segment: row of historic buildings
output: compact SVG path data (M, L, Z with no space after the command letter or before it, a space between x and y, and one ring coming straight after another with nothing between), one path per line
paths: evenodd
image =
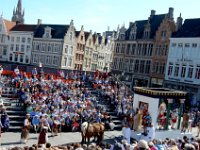
M134 22L130 22L128 29L123 26L119 29L119 36L115 41L113 62L113 66L112 70L114 74L120 78L125 82L131 86L162 86L164 79L164 74L166 63L169 45L170 42L169 39L171 37L172 33L176 31L176 24L173 17L173 8L169 8L168 13L164 14L156 14L155 10L152 10L149 17L145 20L139 20Z
M12 21L5 20L1 15L0 22L0 61L6 61L25 64L37 65L42 64L46 67L64 69L82 70L93 71L97 70L104 71L109 71L111 66L112 58L112 49L114 42L115 32L106 32L102 35L98 33L94 33L85 31L83 25L79 32L75 28L73 20L67 25L42 24L42 22L39 18L37 24L24 24L24 11L22 11L22 1L20 0L18 2L17 8L13 10L13 14Z
M200 19L185 19L184 24L181 15L178 17L176 23L174 20L173 13L174 9L169 7L169 11L165 14L156 14L154 10L152 10L149 17L145 20L130 22L128 29L123 26L119 29L118 37L115 41L113 59L112 71L114 75L131 87L138 86L161 87L166 87L172 89L182 90L188 92L190 103L195 104L200 103L200 30Z

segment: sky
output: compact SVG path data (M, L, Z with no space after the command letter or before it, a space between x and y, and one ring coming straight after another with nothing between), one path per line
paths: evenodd
M168 12L169 7L174 7L174 17L175 21L181 12L183 19L190 18L200 18L200 13L199 8L200 4L200 0L22 0L22 6L25 10L25 24L36 24L38 19L42 19L42 23L57 24L69 24L72 19L74 20L74 24L77 30L80 30L82 24L84 26L84 30L96 32L101 33L109 29L110 30L116 30L118 25L121 26L125 23L125 27L128 27L129 22L133 22L137 20L143 20L148 18L152 9L156 11L156 14L163 14ZM13 9L17 4L18 0L0 0L0 12L4 18L10 20L12 16Z

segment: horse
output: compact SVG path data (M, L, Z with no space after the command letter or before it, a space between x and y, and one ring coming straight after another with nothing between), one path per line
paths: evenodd
M92 123L84 122L81 124L81 128L82 142L80 143L84 144L82 143L86 143L86 138L87 140L87 144L89 144L91 136L92 137L97 138L97 143L100 144L102 142L104 134L105 127L104 124L100 123Z

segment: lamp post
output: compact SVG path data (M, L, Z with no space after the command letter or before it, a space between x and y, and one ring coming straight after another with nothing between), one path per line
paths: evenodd
M183 111L183 105L185 101L185 99L180 99L180 104L179 113L178 122L177 129L180 129L181 118Z
M169 119L170 115L171 105L173 101L173 99L167 99L168 101L167 111L167 115L165 127L166 130L169 130Z

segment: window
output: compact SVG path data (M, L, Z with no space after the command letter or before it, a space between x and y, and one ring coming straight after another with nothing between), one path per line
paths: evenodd
M11 38L11 42L14 42L14 39L16 38L12 37Z
M9 60L12 61L13 57L13 56L14 55L10 54Z
M71 31L69 35L70 41L72 41L72 33Z
M142 73L144 72L144 68L145 62L146 61L142 60L141 59L140 68L139 72Z
M169 65L168 72L168 76L171 76L172 75L173 67L173 63L170 63Z
M73 52L73 46L71 46L70 49L70 53L72 56Z
M25 37L22 37L21 41L22 39L22 43L25 43L26 40Z
M134 63L133 59L130 59L129 72L132 72L134 67Z
M71 67L72 65L72 58L70 57L68 62L68 66Z
M195 79L200 79L200 66L197 66L196 69L195 75Z
M197 47L197 43L192 43L192 48L196 48Z
M30 45L27 45L26 53L27 52L31 51L30 50Z
M185 47L190 47L190 44L189 43L185 43Z
M67 55L68 51L68 45L66 45L65 48L65 52Z
M184 46L183 45L182 43L178 43L178 46L179 48Z
M14 49L14 44L11 44L10 50L13 51Z
M19 61L18 60L18 55L19 54L15 53L15 62Z
M0 32L1 32L3 27L1 23L0 26Z
M25 46L23 45L21 45L21 52L24 52L25 48Z
M49 66L50 62L50 56L46 56L46 64L48 64Z
M131 47L131 55L135 55L136 44L132 44Z
M23 62L23 55L20 55L20 62Z
M172 43L171 47L172 45L172 47L176 47L176 43Z
M53 56L53 65L57 65L57 57L55 56Z
M146 61L145 73L147 74L151 73L150 72L151 61L149 60Z
M174 76L177 77L178 77L179 73L179 66L178 63L175 67Z
M46 44L43 43L42 46L42 51L45 51L46 49Z
M54 51L56 52L59 52L60 50L60 45L59 44L55 44L55 45L54 49L55 47Z
M182 67L181 73L181 77L184 78L185 78L186 70L186 66L184 64Z
M16 39L16 43L17 41L19 44L20 40L20 37L17 37Z
M19 46L20 45L16 44L16 51L19 51Z
M48 44L48 52L51 52L51 44Z
M31 38L27 38L27 43L30 44L31 44Z
M81 36L81 42L83 40L83 36Z
M7 55L7 47L5 45L3 48L3 55Z
M129 55L130 51L130 44L128 44L126 50L126 54Z
M139 60L136 60L135 63L135 67L134 71L137 72L138 72L139 66Z
M29 63L29 58L30 57L26 56L26 63Z
M121 51L122 54L124 54L125 50L125 44L122 44Z
M194 71L193 66L190 66L188 72L188 78L192 78L193 74L193 69Z
M36 45L36 50L40 50L40 46L38 42Z
M65 57L64 60L64 66L67 66L67 57Z

